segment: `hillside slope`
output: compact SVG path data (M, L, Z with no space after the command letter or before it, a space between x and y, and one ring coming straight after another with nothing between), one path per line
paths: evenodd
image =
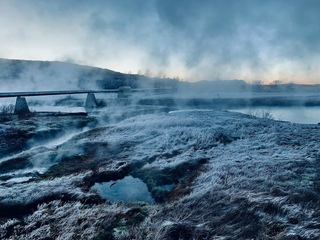
M180 81L178 79L166 78L157 78L159 77L150 78L143 75L133 74L126 74L96 67L86 66L65 62L52 61L41 61L19 60L4 59L0 58L0 92L13 91L60 90L79 89L114 89L123 86L130 86L133 88L152 88L171 87L181 93L194 94L211 93L212 90L227 91L243 91L248 88L248 84L242 80L230 80L202 81L193 83Z
M113 89L125 85L133 88L142 87L152 87L159 81L163 83L161 85L173 82L175 80L169 79L151 79L143 75L131 74L125 74L106 69L80 65L66 62L60 62L19 60L1 59L0 57L0 85L1 91L26 91L47 90L90 89L112 88Z

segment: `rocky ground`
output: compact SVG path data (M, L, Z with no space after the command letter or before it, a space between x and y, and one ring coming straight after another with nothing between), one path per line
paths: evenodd
M101 124L101 118L89 116L54 117L50 120L41 122L41 118L15 119L1 122L1 132L3 141L0 164L0 239L280 239L320 239L320 157L319 150L320 126L295 124L259 118L237 113L217 111L184 111L167 113L163 111L126 118L107 124ZM116 183L127 176L138 178L145 183L156 204L149 204L142 202L112 202L102 197L100 192L91 188L94 184L112 181ZM41 143L41 132L43 125L47 131L67 132L60 141ZM22 144L10 147L10 138L19 139ZM69 127L78 121L80 125L75 132ZM171 189L161 188L171 184Z

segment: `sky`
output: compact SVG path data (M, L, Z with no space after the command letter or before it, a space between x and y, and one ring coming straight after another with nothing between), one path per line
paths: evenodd
M186 81L226 79L241 79L247 81L261 80L267 83L276 80L299 83L320 83L320 0L174 0L89 0L0 0L0 58L37 60L64 61L110 69L115 71L136 73L140 70L144 73L148 68L154 77L161 72L167 77L179 77Z

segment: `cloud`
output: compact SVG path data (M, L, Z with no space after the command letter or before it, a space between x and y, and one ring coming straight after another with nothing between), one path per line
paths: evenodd
M270 80L281 79L315 82L319 75L317 64L319 60L320 46L319 42L320 36L319 14L320 2L313 0L308 1L292 0L246 0L240 1L234 0L214 1L210 0L194 1L181 0L171 1L167 0L107 1L94 0L89 2L80 0L56 1L26 0L22 2L17 0L11 1L0 0L0 26L2 30L0 57L52 60L64 60L71 59L75 62L123 71L151 69L155 73L161 70L172 76L178 75L183 78L190 80L213 79L217 77L224 79L241 78L248 81L256 79Z

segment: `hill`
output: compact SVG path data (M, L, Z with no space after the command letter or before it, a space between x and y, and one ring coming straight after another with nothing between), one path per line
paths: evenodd
M131 86L132 88L145 87L161 87L170 86L178 80L169 79L149 78L143 75L131 74L126 74L106 69L75 64L71 63L54 61L40 61L20 60L0 59L0 85L1 91L24 91L47 90L80 89L103 89L107 88L112 89L118 88L121 86Z

